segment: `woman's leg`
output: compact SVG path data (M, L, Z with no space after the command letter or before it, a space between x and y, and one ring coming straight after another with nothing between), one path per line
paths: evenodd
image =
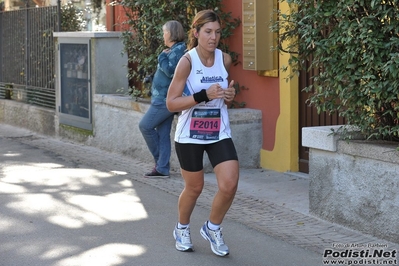
M155 129L159 122L157 118L157 113L158 115L159 110L156 106L150 105L149 109L147 111L142 118L139 124L139 128L152 156L154 157L155 161L158 159L159 155L159 147L158 143L159 143L158 135Z
M150 152L154 158L156 164L160 156L159 145L160 145L159 134L155 128L165 120L169 118L174 113L171 113L166 109L166 104L164 109L162 105L157 105L151 104L148 110L141 120L139 124L139 128L145 140ZM169 173L164 173L160 172L163 174L167 174Z
M164 174L169 175L170 169L171 144L171 139L170 135L172 123L173 122L174 114L170 113L170 116L165 118L156 128L159 139L159 155L158 159L156 163L156 170L161 173ZM168 110L165 110L165 112L169 112Z
M178 204L178 222L173 232L174 237L176 241L176 249L180 251L193 251L193 246L190 234L190 218L198 198L202 191L204 184L204 176L202 162L204 149L204 145L184 144L176 143L175 148L181 167L181 172L185 182L185 186L179 197Z
M218 185L218 190L213 201L209 218L209 222L206 222L202 227L200 231L203 238L209 241L212 251L219 256L225 256L229 254L229 248L224 242L223 236L221 230L220 224L221 224L234 199L238 184L239 169L237 160L229 160L218 163L214 168Z
M178 220L181 224L189 224L191 215L194 208L197 200L202 191L204 184L203 157L205 145L193 144L181 144L176 142L175 147L178 159L181 167L181 171L185 184L185 186L179 197L178 206L179 213Z
M212 204L210 216L209 218L212 223L217 224L221 224L234 199L238 187L239 173L239 165L237 160L230 160L218 164L214 169L218 185L218 190L215 196Z
M239 173L239 164L235 146L232 139L228 138L207 146L206 151L213 167L215 172L218 185L218 190L215 196L212 204L210 216L209 218L212 223L218 225L222 223L224 217L231 205L238 187Z
M185 170L181 170L182 175L185 182L185 186L183 190L180 195L178 202L178 208L179 214L178 219L181 224L189 224L191 215L195 206L196 202L202 191L204 184L204 175L203 170L196 172L190 172Z

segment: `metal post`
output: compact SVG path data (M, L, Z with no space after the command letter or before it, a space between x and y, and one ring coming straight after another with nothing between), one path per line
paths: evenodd
M85 11L86 29L88 31L92 31L92 11L93 11L91 6L92 6L91 0L85 0Z
M25 13L25 52L25 68L24 72L25 76L25 86L28 86L29 78L29 69L30 71L29 64L29 54L30 52L29 41L28 37L30 32L29 31L29 0L26 0L25 3L25 8L26 6Z
M57 0L57 4L58 20L57 31L59 32L63 31L61 29L62 16L61 18L61 0Z
M3 32L3 15L4 14L0 13L0 82L4 81L3 80L3 73L2 75L3 69L3 65L2 61L3 55L3 35L4 37ZM2 9L1 12L3 11Z

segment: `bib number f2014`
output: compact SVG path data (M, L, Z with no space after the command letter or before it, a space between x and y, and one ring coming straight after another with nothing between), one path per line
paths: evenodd
M211 120L206 121L202 120L197 120L193 121L193 129L204 130L215 130L213 129L219 130L220 128L219 120L215 121Z
M192 113L191 121L190 126L190 138L196 139L207 140L219 140L220 124L221 122L220 109L194 109Z

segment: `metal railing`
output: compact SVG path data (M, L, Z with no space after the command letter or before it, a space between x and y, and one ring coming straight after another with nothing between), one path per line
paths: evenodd
M52 33L58 29L59 19L59 11L57 6L48 6L50 7L28 8L20 10L0 12L0 98L7 98L45 107L48 108L55 108L55 50L53 37Z
M56 98L54 89L49 89L36 87L20 86L12 85L8 84L0 83L0 98L4 99L8 99L30 104L37 106L48 108L55 109Z

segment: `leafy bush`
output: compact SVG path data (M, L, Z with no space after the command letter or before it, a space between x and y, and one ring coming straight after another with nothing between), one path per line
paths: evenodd
M74 4L70 1L67 2L67 3L61 6L61 31L80 31L84 28L83 11L74 6Z
M279 12L278 20L273 23L272 30L276 32L281 29L284 33L279 36L279 49L292 54L289 63L297 72L305 67L305 62L310 61L310 69L317 70L313 78L314 84L304 89L313 92L308 101L320 111L326 111L330 113L338 112L350 125L356 126L364 137L371 139L379 139L399 141L399 6L398 1L386 0L328 0L321 1L299 0L282 0L290 5L291 9L290 15Z
M237 53L230 51L227 44L223 41L233 34L233 30L241 23L238 18L234 18L228 13L222 11L222 5L220 0L175 1L161 0L125 0L120 3L124 8L128 19L125 23L128 29L122 35L124 46L129 58L130 67L129 79L133 81L131 85L130 92L134 97L140 97L146 94L142 85L142 81L145 76L150 75L155 72L157 64L157 58L160 52L164 49L163 44L162 25L170 20L176 20L180 22L187 31L190 29L191 21L195 14L196 10L211 9L215 10L224 22L222 34L222 40L219 46L222 50L231 54L234 62L237 60Z

